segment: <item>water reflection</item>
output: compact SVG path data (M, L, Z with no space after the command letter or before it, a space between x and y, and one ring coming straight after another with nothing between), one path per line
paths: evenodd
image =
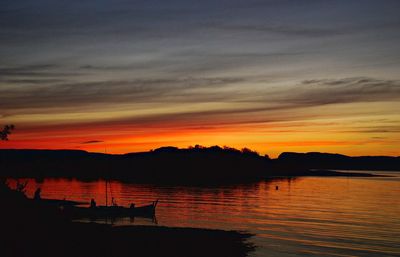
M159 225L168 226L198 227L224 229L246 230L258 234L253 240L260 247L254 254L258 256L278 255L283 256L313 255L336 256L387 256L400 255L400 178L329 178L309 177L294 179L278 179L249 184L208 187L161 186L130 184L112 181L109 193L122 205L127 206L133 201L138 205L150 203L156 199L160 200L157 210L157 220ZM41 186L43 197L87 201L94 197L99 204L105 203L105 181L86 182L62 179L46 179L42 181L29 180L27 192L31 197L35 189ZM135 218L134 224L157 224L150 220ZM112 221L116 224L131 224L128 218Z

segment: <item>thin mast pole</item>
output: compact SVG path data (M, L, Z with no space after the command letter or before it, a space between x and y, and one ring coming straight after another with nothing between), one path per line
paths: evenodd
M108 187L107 178L107 174L105 174L105 179L106 185L105 183L106 187L105 185L106 195L106 207L108 207ZM105 154L107 154L107 150L105 146ZM107 166L108 165L104 166L107 167Z

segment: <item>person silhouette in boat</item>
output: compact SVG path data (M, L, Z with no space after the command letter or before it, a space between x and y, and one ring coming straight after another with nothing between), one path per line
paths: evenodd
M24 194L26 193L26 187L28 183L28 181L25 181L25 183L20 183L17 179L16 186L16 191L21 193Z
M41 200L41 188L37 188L34 194L34 200Z
M118 206L113 196L112 198L112 202L111 200L112 206Z
M92 197L90 204L90 208L96 208L96 203L94 199Z

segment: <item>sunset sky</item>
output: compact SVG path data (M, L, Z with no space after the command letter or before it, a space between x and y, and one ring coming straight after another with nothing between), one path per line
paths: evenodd
M218 0L106 1L2 0L0 7L0 125L15 124L16 129L7 142L0 142L0 148L20 148L81 149L99 152L119 153L145 151L167 145L182 147L198 144L207 146L226 145L238 148L247 147L273 157L284 151L306 152L311 151L335 152L351 155L400 155L400 1L356 1Z

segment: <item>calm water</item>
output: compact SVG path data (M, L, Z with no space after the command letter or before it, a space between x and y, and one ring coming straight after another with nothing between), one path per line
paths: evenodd
M329 178L313 177L267 181L251 184L212 188L164 186L160 187L122 183L113 181L108 193L116 199L118 204L127 205L134 201L137 205L148 203L156 199L160 200L157 212L157 224L150 220L142 218L118 220L116 224L134 224L211 228L230 230L244 230L257 234L252 240L259 248L251 255L259 256L400 256L400 173L393 173L397 177L385 178ZM64 180L47 179L42 182L29 181L28 193L31 197L36 187L42 187L42 196L48 198L63 198L88 201L92 198L96 199L98 204L105 204L105 181L85 182L74 180Z

